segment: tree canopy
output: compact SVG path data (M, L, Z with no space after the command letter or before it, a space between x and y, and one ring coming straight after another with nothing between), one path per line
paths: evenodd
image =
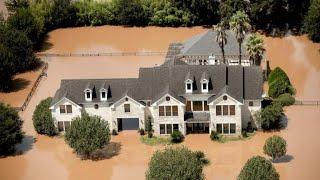
M309 38L313 40L313 41L320 42L320 4L320 0L311 0L311 4L308 11L307 16L306 16L304 25L306 30L308 33Z
M81 117L77 117L73 119L70 128L66 131L65 138L66 142L70 145L70 147L74 149L77 154L85 158L90 158L93 152L102 148L109 143L110 139L110 131L108 123L99 116L91 116L84 112Z
M34 127L37 133L46 135L51 136L55 135L57 131L56 130L53 120L52 116L51 111L49 108L52 101L52 98L50 97L43 100L37 105L32 118Z
M24 136L24 134L22 131L22 126L23 122L21 121L19 116L16 110L15 110L9 106L4 104L5 103L0 102L0 155L8 155L15 152L15 145L21 142Z
M254 156L248 160L242 169L237 179L240 180L279 180L280 177L276 170L273 166L271 162L263 157L259 156Z
M250 59L254 61L255 62L260 61L261 58L265 51L264 44L264 43L263 39L258 35L254 33L255 34L250 35L247 41L246 42L246 49L248 56L249 54ZM260 66L260 63L259 64Z
M203 168L209 161L205 158L205 154L199 151L194 152L184 147L179 147L175 148L169 147L162 151L156 151L151 158L148 169L146 173L146 179L151 180L175 179L190 179L199 180L204 179Z
M287 150L286 147L287 146L286 142L282 137L275 135L273 136L268 138L265 143L263 149L265 154L273 158L272 159L274 160L281 157L285 155Z

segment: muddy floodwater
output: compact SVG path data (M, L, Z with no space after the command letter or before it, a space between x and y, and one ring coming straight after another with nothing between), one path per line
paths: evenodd
M49 62L48 76L44 78L26 110L20 114L24 122L24 128L26 135L24 142L17 147L23 154L0 159L0 180L28 179L32 180L53 179L144 179L145 173L149 159L154 151L164 146L151 147L140 143L138 134L134 131L121 132L118 136L112 137L111 143L119 145L119 152L111 157L100 161L80 160L65 143L62 137L50 138L38 135L34 132L32 122L32 114L39 101L49 96L53 96L62 78L110 78L137 77L139 67L148 67L163 63L163 56L126 56L122 57L54 57L45 59ZM204 151L211 163L204 170L207 179L219 179L234 180L244 164L249 158L255 155L263 155L262 149L265 139L274 134L282 135L288 142L288 154L279 162L274 164L282 179L302 179L315 180L320 179L320 141L318 141L320 122L320 106L293 106L285 109L288 120L288 127L280 132L266 133L259 132L249 140L224 143L211 142L208 135L188 135L182 144L194 150ZM73 28L56 30L49 34L50 47L47 52L72 52L123 51L165 51L170 41L180 41L205 30L201 27L191 28L158 28L154 27L142 28L127 28L107 26L96 28ZM267 53L267 57L271 62L271 67L279 66L286 71L297 90L297 98L302 99L320 99L319 74L320 67L319 44L313 44L304 36L289 36L284 38L265 38Z

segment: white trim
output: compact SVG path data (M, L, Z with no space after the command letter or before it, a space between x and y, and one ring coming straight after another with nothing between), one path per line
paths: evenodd
M243 105L243 103L235 99L226 93L223 94L215 99L215 100L208 104L209 105L214 105L217 100L221 97L227 95L225 96L229 96L227 97L230 98L234 101L238 103L235 105Z
M202 79L200 83L201 83L201 89L202 93L208 93L208 90L209 86L208 88L209 84L209 81L206 79ZM206 89L203 89L203 84L206 84Z
M93 101L92 100L92 90L87 88L84 90L84 92L85 100L89 102ZM90 98L87 97L87 93L89 92L90 94Z
M157 103L161 100L167 96L171 96L169 97L171 98L178 102L180 105L185 106L185 104L184 104L172 96L168 93L165 94L165 95L160 98L155 102L151 104L151 107L153 107L157 106Z
M127 95L123 97L114 103L112 103L114 104L109 107L113 108L117 107L118 102L122 101L123 99L127 98L131 100L137 104L141 107L146 107L134 99L130 97Z
M105 90L104 88L100 90L100 100L103 101L107 101L107 90ZM102 93L104 92L105 94L105 98L102 97Z
M48 108L52 110L53 108L54 110L54 106L55 106L63 100L64 100L64 99L68 101L79 109L83 108L69 99L65 97L64 97L57 102Z

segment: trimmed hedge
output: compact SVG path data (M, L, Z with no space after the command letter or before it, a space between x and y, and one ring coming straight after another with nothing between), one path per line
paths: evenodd
M287 93L283 94L281 94L278 98L274 99L273 103L274 102L275 103L279 103L283 106L289 106L294 104L295 103L295 99L291 94Z
M268 93L270 97L275 98L276 98L283 94L288 93L291 95L293 95L295 94L295 90L292 86L290 81L287 75L281 68L277 67L273 70L272 70L268 78L269 89Z

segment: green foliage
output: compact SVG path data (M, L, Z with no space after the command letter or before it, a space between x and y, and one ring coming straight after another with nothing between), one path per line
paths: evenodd
M210 139L213 141L219 141L221 139L221 135L215 131L211 131L210 135Z
M292 95L295 94L295 89L293 88L289 79L285 72L281 69L282 68L277 67L273 70L272 70L268 78L269 89L268 93L270 97L276 98L282 94L288 93Z
M272 163L263 157L259 156L254 156L248 160L242 169L237 179L240 180L279 180L279 174L275 171L277 170L273 167Z
M280 119L282 115L283 111L282 105L278 103L272 103L272 104L263 109L255 114L256 119L258 123L263 130L267 130L276 129L280 128Z
M12 82L12 78L15 73L14 69L15 69L14 61L15 59L14 55L11 53L10 49L9 49L1 43L0 44L0 84L0 91L5 91L9 90L10 86Z
M264 41L263 41L262 37L257 34L253 33L255 34L250 35L246 43L246 49L248 56L249 54L250 59L254 61L255 62L260 61L265 51L264 45Z
M28 7L29 5L28 0L5 0L5 4L7 9L11 12L15 12L19 9Z
M149 167L146 173L146 179L150 180L177 179L195 179L199 180L204 179L203 168L208 162L205 156L202 152L194 152L184 147L171 148L171 147L161 151L156 151L153 155L149 163Z
M114 4L115 12L117 19L118 22L123 25L147 25L148 21L148 17L146 15L141 2L140 0L114 0Z
M171 142L175 143L179 143L183 141L184 139L184 138L183 134L179 131L176 130L172 132L171 137Z
M116 129L113 129L112 131L112 135L116 136L117 134L118 136L118 133Z
M221 17L223 21L229 22L231 18L237 11L241 11L247 13L248 15L250 8L250 3L249 1L239 0L222 0L219 6L220 14Z
M0 42L9 49L14 56L14 60L13 62L15 66L16 67L12 70L16 73L16 72L20 72L31 69L38 64L38 60L35 56L33 50L33 45L25 33L9 27L6 24L0 25Z
M29 8L24 8L17 10L15 14L12 15L8 18L7 22L9 26L10 27L18 30L24 32L33 43L34 44L38 43L44 27L43 26L39 19L36 19Z
M100 117L96 116L90 116L83 112L82 117L78 117L74 118L69 129L66 131L65 138L66 142L75 150L75 152L85 158L89 158L92 153L98 149L102 149L105 145L109 143L110 139L110 132L108 123Z
M54 124L52 116L51 111L49 108L52 101L52 98L50 97L43 100L37 105L32 118L34 127L37 133L46 135L50 136L54 136L56 133L57 132Z
M141 137L140 135L140 141L144 144L152 146L161 145L166 145L171 144L171 142L169 138L167 137L162 137L152 136L151 138L147 136L142 135Z
M143 128L139 128L138 132L141 136L145 135L145 130Z
M316 42L320 42L320 4L320 0L311 0L311 4L307 13L304 24L306 32L308 32L308 35L310 39Z
M17 112L12 108L11 107L0 102L0 155L8 155L15 152L15 145L21 142L24 136L24 134L22 131L22 126L23 122L21 121L19 116Z
M283 94L282 94L277 98L272 101L275 103L279 103L283 106L289 106L294 104L295 103L295 99L291 94L287 93Z
M276 135L272 135L274 136L268 138L265 143L263 149L265 154L267 154L269 156L274 160L283 156L286 154L286 141L281 137Z
M145 127L145 131L147 132L149 138L152 138L153 134L152 124L151 117L148 117L145 121L145 125L144 123Z

